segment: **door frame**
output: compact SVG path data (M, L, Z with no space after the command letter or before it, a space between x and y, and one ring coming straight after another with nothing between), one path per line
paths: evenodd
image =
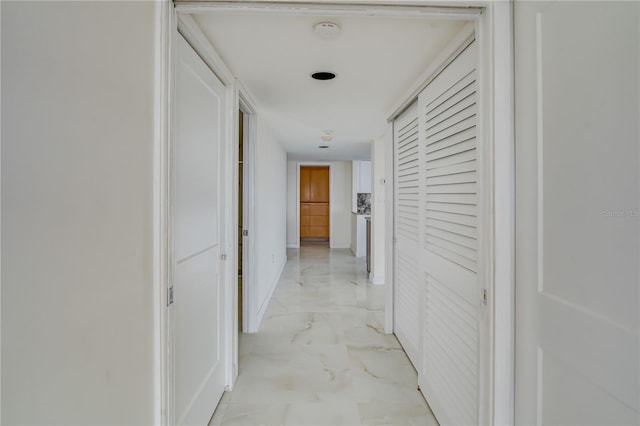
M172 115L176 49L177 45L177 15L171 4L167 2L156 8L156 20L158 24L155 36L155 72L154 80L156 101L154 107L155 129L153 151L153 282L154 307L153 311L154 333L154 378L156 383L154 387L154 423L164 426L170 425L173 415L172 391L173 385L171 342L171 334L169 328L168 292L170 280L170 247L172 247L169 230L169 143L171 131L170 119Z
M330 235L329 240L329 247L333 249L333 234L331 225L332 223L332 191L333 177L332 162L297 161L296 166L296 192L295 196L296 204L296 240L299 249L301 243L300 230L300 172L301 166L329 166L329 231Z
M492 345L489 349L489 368L482 377L488 408L481 418L482 423L513 424L514 418L514 258L514 183L513 50L512 6L511 1L469 0L452 1L412 0L399 5L390 0L335 0L329 4L316 0L291 3L257 1L177 3L167 2L157 9L158 26L156 33L156 69L155 82L157 98L155 104L156 130L154 149L154 215L153 274L155 307L154 314L156 401L155 416L159 424L168 425L171 418L171 338L168 328L167 296L169 284L168 195L170 114L173 97L171 93L175 54L175 37L179 23L181 32L233 95L241 91L233 76L189 14L227 11L257 13L301 13L318 16L333 14L379 14L387 16L418 16L442 19L476 19L481 40L479 56L485 73L479 89L486 94L487 113L485 130L494 144L489 151L492 166L493 196L490 208L493 215L492 240L493 261L491 271L494 282L489 294ZM387 259L385 271L387 332L392 332L392 264L389 260L393 246L392 239L386 238ZM237 329L228 326L228 386L230 390L237 376ZM387 147L386 199L393 199L390 147ZM229 129L233 129L233 116L238 112L238 96L229 96ZM237 262L233 241L224 241L229 263ZM238 272L228 267L224 282L228 289ZM386 234L392 231L393 218L387 203ZM228 306L237 307L237 294L229 294ZM224 220L230 227L235 222L230 208ZM233 311L223 315L233 325ZM238 185L236 172L232 183ZM233 192L228 194L231 206Z
M242 287L243 291L242 312L243 322L242 333L256 332L258 324L258 302L252 289L255 288L255 263L256 255L254 234L255 226L255 171L257 155L257 115L254 102L250 94L244 87L240 81L236 79L239 108L244 114L243 169L243 229L249 231L248 236L243 237L243 276ZM237 336L234 336L234 372L233 377L237 377ZM239 154L236 144L235 153L235 159L236 169ZM239 177L237 169L233 176L237 186ZM238 200L234 203L237 212L233 218L237 218ZM237 308L237 293L236 295L235 305ZM233 329L238 330L237 323ZM234 318L238 317L236 312Z
M515 206L514 91L512 3L505 1L472 3L483 8L483 13L473 17L473 29L478 46L478 91L480 104L478 128L478 160L483 170L479 170L478 190L486 194L480 213L479 235L482 239L484 257L480 259L478 277L488 293L487 305L479 307L480 328L479 365L479 420L481 424L513 424L515 417L515 284ZM386 200L393 200L393 120L411 104L422 90L458 53L466 38L463 31L458 39L453 41L397 102L389 114L389 131L392 136L387 138L386 157ZM396 236L386 241L385 282L388 286L385 293L385 329L388 334L393 332L393 313L394 241ZM395 236L393 202L386 205L386 230Z

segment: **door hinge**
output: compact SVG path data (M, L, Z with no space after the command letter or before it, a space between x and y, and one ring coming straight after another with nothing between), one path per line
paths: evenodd
M392 241L394 245L397 241L396 237L394 236L392 240Z
M488 296L487 289L482 289L482 301L483 305L487 305L488 303Z
M226 253L222 253L220 257L222 261L226 261L227 259L227 255Z
M167 306L170 306L174 301L174 287L172 286L168 288Z
M243 230L242 233L243 237L244 235L245 237L249 235L249 231L247 230Z

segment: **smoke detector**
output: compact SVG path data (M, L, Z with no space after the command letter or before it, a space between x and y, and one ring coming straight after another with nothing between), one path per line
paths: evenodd
M331 22L321 22L313 26L314 33L323 39L333 39L337 38L340 33L340 28L338 24Z

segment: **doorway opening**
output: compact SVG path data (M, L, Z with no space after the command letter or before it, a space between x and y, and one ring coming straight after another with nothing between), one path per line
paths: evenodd
M484 21L491 22L487 19L482 19L476 16L480 14L475 10L471 10L471 12L455 8L450 11L446 11L453 16L460 18L469 18L469 20L475 20L477 25L480 27L480 33L483 34L482 40L490 40L483 35L488 33L486 27L490 24ZM296 195L300 197L297 204L299 209L298 216L299 223L298 221L299 243L301 244L307 242L307 240L311 238L316 238L309 235L304 234L302 218L302 212L303 206L301 194L301 188L297 188L300 189ZM406 99L399 104L394 105L393 111L400 111L404 108L402 104L409 101L405 100L411 98L412 94L414 95L420 92L423 86L414 84L401 98ZM212 10L216 10L217 12L216 6L198 6L197 8L194 6L186 4L180 5L179 3L178 8L178 12L191 13L195 14L200 13L208 7ZM327 13L327 10L323 6L315 5L316 2L310 2L305 6L310 10L305 10L305 14L314 15L323 15ZM339 188L334 180L332 184L332 189L336 189L337 191L334 191L335 201L334 208L339 208L342 201L342 197L338 194ZM222 27L220 25L214 25L206 29L209 31L206 35L211 39L218 40L223 39L216 36L214 29L218 29ZM327 226L327 235L322 237L317 237L327 239L324 241L329 241L330 238L335 238L341 234L340 230L337 230L331 235L329 230L331 226ZM198 24L203 25L209 22L204 18L203 19L204 14L197 16L197 21L190 19L190 20L196 27ZM393 11L393 8L389 8L389 10L384 10L385 13L393 12L403 16L409 14L410 12ZM389 187L394 181L388 176L381 180ZM206 40L205 34L200 31L194 31L200 40ZM214 58L213 62L218 64L223 63L218 56L214 54L215 55L208 55ZM330 158L313 158L313 157L308 159L310 160L329 161L333 160ZM320 129L324 129L329 128L329 130L323 130L324 133L328 131L333 132L332 127L326 126L316 126ZM393 272L393 265L386 270L388 275L392 276ZM337 6L333 5L332 7L335 7L341 9L340 11L351 7L341 5ZM261 270L261 266L257 265L255 269L255 274L260 274ZM391 296L390 298L387 298L387 307L391 309L391 304L389 301L393 300ZM482 72L480 76L482 81L491 79L489 77L485 77ZM484 418L483 413L484 410L481 406L478 410L480 413L480 417ZM340 102L336 102L334 98L331 104L335 110L335 105L340 104ZM248 204L245 204L244 210L252 209L252 205ZM434 73L438 70L432 68L428 68L427 71L430 73ZM349 10L349 12L355 15L360 13L362 13L356 10ZM385 191L392 196L387 199L392 199L393 193L393 189ZM483 52L487 50L489 42L487 41L485 46L483 48ZM253 162L254 155L252 151L249 161ZM490 371L485 375L489 377L492 376L493 371ZM269 12L275 12L272 14L278 13L277 7L272 7L277 10L272 10ZM250 75L243 80L246 81L251 82ZM242 279L246 282L248 277L245 274ZM293 158L296 160L307 160L306 158ZM253 293L254 289L250 287L244 290L249 290ZM309 229L311 226L311 219L310 218L308 222ZM329 206L329 201L327 201L327 210L330 211ZM240 49L232 49L236 51L244 51L246 50ZM391 254L394 251L391 249L386 251ZM250 303L249 302L244 305L245 310ZM436 59L443 59L442 54ZM390 216L388 221L392 221L393 217L389 215ZM232 9L236 6L225 6ZM228 37L227 39L232 39L236 40L237 38ZM391 284L392 283L388 283L389 288L392 289ZM230 30L226 27L223 27L225 31ZM211 13L206 18L212 18ZM387 242L387 247L393 243ZM249 292L250 291L245 291L245 297ZM226 17L222 20L223 24L226 20ZM231 378L233 378L235 374L230 374ZM387 174L393 169L389 168ZM260 179L260 175L258 173L257 179ZM291 228L294 230L296 229L295 225ZM437 11L437 13L440 17L440 11ZM487 393L483 395L489 395L490 398L492 396ZM420 7L418 11L424 12L424 10L420 10ZM338 147L340 145L336 145L336 152ZM387 239L391 242L391 237ZM490 91L492 90L492 87L489 87ZM246 7L246 5L242 5L242 7ZM335 13L335 9L331 12ZM246 258L242 260L246 262ZM230 23L226 22L227 26ZM251 129L252 133L255 130ZM247 246L246 241L244 246ZM273 253L271 257L273 260ZM246 320L245 323L250 321ZM354 8L358 8L355 5ZM291 93L288 90L287 93ZM303 108L297 108L301 110ZM336 172L335 168L333 171ZM236 304L230 305L235 306ZM256 322L259 323L259 320ZM250 322L253 324L253 321ZM426 71L424 74L426 75ZM391 328L391 324L389 327ZM253 233L253 227L252 230Z
M316 245L329 246L330 232L330 221L329 166L300 166L300 223L300 245Z

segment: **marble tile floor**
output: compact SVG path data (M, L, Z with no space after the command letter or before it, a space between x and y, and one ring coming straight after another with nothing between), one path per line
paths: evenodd
M348 249L330 249L318 245L288 251L288 262L257 334L241 334L240 342L239 377L233 391L225 393L209 425L438 425L417 387L417 375L395 336L384 334L384 286L373 286L367 280L364 259L356 259Z

